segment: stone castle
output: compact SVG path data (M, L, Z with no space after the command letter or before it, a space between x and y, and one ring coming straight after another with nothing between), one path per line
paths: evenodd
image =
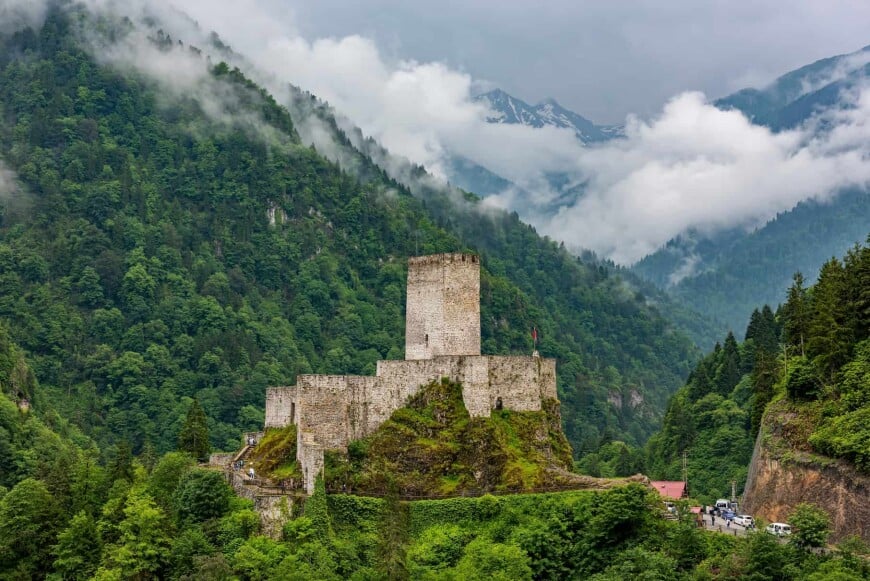
M407 288L405 360L378 361L376 376L299 375L295 386L267 388L265 428L297 425L297 458L308 494L313 491L315 479L322 469L326 450L346 451L349 442L370 435L425 384L446 377L461 384L464 403L472 417L489 417L491 410L502 408L519 411L540 411L543 399L557 399L555 360L531 356L487 356L480 353L480 267L478 256L464 254L440 254L409 259Z

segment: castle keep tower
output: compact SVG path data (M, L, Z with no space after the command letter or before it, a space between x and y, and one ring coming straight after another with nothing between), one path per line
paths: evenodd
M465 254L440 254L409 259L407 287L405 360L423 360L441 356L480 355L480 264L477 256Z

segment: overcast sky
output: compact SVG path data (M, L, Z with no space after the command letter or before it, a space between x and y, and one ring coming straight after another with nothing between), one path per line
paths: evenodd
M368 0L362 3L345 0L268 0L275 8L275 26L286 25L308 39L357 34L372 38L388 58L442 61L532 103L549 96L599 123L622 122L628 112L645 116L658 112L667 99L684 90L699 90L714 98L747 86L761 85L785 72L824 57L856 50L870 43L870 2L863 0L441 0L434 2L399 0Z

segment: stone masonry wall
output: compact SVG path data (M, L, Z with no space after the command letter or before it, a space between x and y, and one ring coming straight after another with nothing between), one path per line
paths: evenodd
M297 422L300 432L310 432L316 434L318 443L327 449L344 449L350 440L362 437L370 432L368 419L369 407L374 407L376 398L372 392L379 382L377 377L319 375L302 375L297 378L296 394L297 410ZM355 412L350 412L352 406Z
M555 360L530 357L509 356L507 357L487 357L488 369L488 383L483 391L484 395L474 397L488 397L487 407L475 415L489 416L489 411L496 408L499 398L503 408L518 411L541 411L542 399L549 398L557 399L556 388ZM469 383L469 389L477 389L477 384ZM464 388L463 396L468 402L469 396Z
M288 387L267 387L266 395L265 428L281 427L294 423L296 419L291 416L291 412L295 407L295 387Z
M440 254L409 259L407 287L406 316L406 360L418 360L447 355L480 355L480 264L477 256L464 254Z
M371 434L425 384L447 377L462 384L464 403L472 416L488 417L500 398L502 407L519 411L540 411L542 398L556 398L555 360L535 357L453 356L422 360L400 361L379 361L376 377L320 375L301 375L296 386L269 389L267 395L266 427L281 427L295 422L291 415L295 411L299 433L311 433L324 449L345 449L349 442Z
M303 475L304 485L305 490L309 494L313 493L317 476L322 471L325 462L324 455L324 446L320 445L317 439L318 434L311 432L304 432L300 429L297 433L297 460Z

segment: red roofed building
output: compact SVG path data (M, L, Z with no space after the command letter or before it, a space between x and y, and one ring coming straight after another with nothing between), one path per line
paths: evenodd
M682 481L651 481L650 484L663 498L675 500L683 498L687 496L686 486L686 482Z

